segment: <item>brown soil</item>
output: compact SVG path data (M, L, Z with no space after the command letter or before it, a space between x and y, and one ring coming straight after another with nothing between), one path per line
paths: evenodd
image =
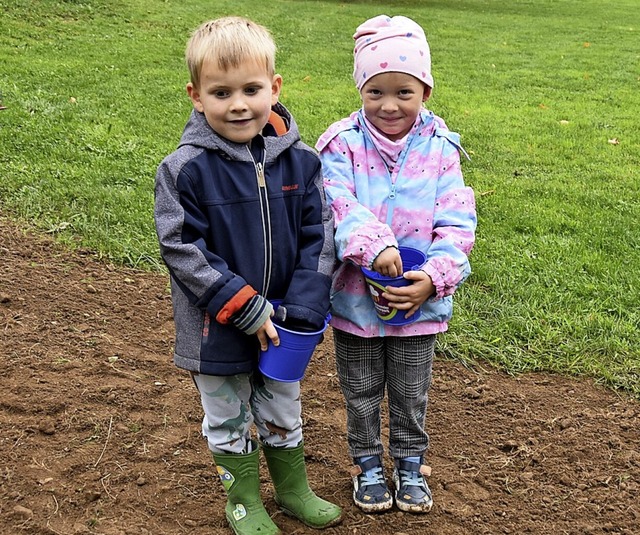
M0 216L0 356L3 368L0 383L0 534L188 534L193 535L230 534L223 515L225 499L200 432L201 409L190 378L171 363L173 328L166 276L112 266L88 252L69 252L39 234L26 233ZM345 439L344 408L336 380L329 334L315 355L303 384L307 464L310 480L317 493L344 506L344 521L340 526L326 530L326 534L477 534L638 533L640 524L640 404L590 382L546 374L509 376L483 365L473 369L445 360L436 360L428 421L432 444L428 460L433 469L434 510L427 516L395 512L366 516L352 505ZM263 469L263 493L266 506L286 534L314 532L277 511L268 477Z

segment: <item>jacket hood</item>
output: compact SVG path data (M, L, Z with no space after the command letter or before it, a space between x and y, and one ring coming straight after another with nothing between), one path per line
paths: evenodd
M247 145L233 142L221 136L210 127L203 113L199 112L194 109L185 127L179 143L179 147L188 145L223 152L234 160L251 161L250 151L247 151ZM289 129L282 135L278 136L275 130L270 124L266 125L261 134L264 140L268 161L274 160L285 150L300 140L300 134L296 123L289 111L281 103L277 103L271 110L283 119Z

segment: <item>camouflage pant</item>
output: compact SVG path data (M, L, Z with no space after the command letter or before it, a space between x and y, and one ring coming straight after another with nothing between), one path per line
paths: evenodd
M213 376L194 373L193 378L199 391L204 412L202 431L210 450L217 453L247 453L250 440L252 424L255 424L260 441L274 447L294 447L302 443L302 426L299 382L289 383L274 381L258 373L230 376Z

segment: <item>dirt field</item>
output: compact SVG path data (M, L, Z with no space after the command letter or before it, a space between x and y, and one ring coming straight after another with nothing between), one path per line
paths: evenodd
M3 371L0 380L0 534L204 535L229 533L223 514L225 498L199 431L201 412L190 378L171 364L173 329L166 277L107 265L88 252L70 253L38 235L26 235L0 216L0 353ZM484 366L472 370L450 361L436 360L428 423L432 444L428 460L434 471L430 481L436 503L431 514L420 516L391 512L379 515L363 515L352 504L345 440L344 410L335 375L330 334L317 351L303 384L306 446L309 477L316 492L344 506L344 522L325 534L583 534L640 532L640 404L587 382L538 373L513 378ZM262 471L265 505L285 534L314 533L277 511L266 470Z

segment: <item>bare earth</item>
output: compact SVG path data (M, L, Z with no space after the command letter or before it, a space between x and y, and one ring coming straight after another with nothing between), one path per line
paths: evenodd
M166 276L111 266L88 252L71 253L42 236L24 232L0 216L0 460L0 534L206 535L231 533L224 520L224 496L205 445L199 434L201 410L189 377L172 364L173 325ZM590 382L537 373L514 378L484 366L472 370L452 361L436 360L428 423L432 441L429 459L435 504L432 514L421 516L395 512L366 516L352 505L345 437L345 413L334 370L330 332L316 353L303 384L307 464L310 480L317 493L344 506L344 522L325 534L530 534L640 533L640 404ZM267 473L263 468L263 494L266 506L285 534L315 533L277 511Z

